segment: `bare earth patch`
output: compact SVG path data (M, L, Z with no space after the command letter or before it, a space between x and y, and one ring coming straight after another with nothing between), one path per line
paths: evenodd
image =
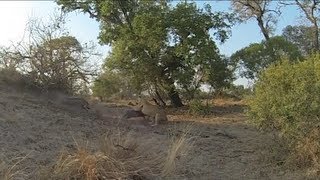
M76 142L87 142L88 146L93 149L99 146L102 138L108 133L123 132L130 132L133 138L142 144L151 139L156 144L160 145L158 151L167 152L172 137L179 136L185 127L193 126L188 135L194 142L193 146L185 156L176 158L176 171L169 179L257 179L306 179L300 172L290 172L261 158L262 154L268 154L273 142L270 134L263 134L245 123L246 118L243 114L240 106L236 104L231 106L220 106L215 108L215 115L207 118L186 116L182 113L169 114L169 123L151 128L143 119L135 118L123 121L118 120L128 107L121 107L104 104L96 104L88 111L81 108L69 109L49 98L29 93L18 92L11 88L3 87L0 91L0 161L10 165L15 158L24 157L14 169L21 170L18 176L27 179L37 179L41 173L54 165L62 151L69 151L76 150Z

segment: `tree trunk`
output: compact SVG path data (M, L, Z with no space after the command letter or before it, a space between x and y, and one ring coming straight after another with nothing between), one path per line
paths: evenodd
M164 106L162 107L166 106L166 104L162 97L161 96L158 90L158 85L159 84L155 83L155 91L156 99L154 100L161 101L156 103L160 106Z
M182 107L183 105L183 104L178 92L174 89L176 88L171 88L168 94L169 97L171 101L171 104L175 107Z
M158 102L156 98L152 98L152 100L157 104L155 105L161 106L159 102Z
M158 91L159 90L155 90L156 98L159 102L160 101L159 105L164 107L165 105L166 107L166 104Z
M315 22L314 24L315 28L314 26L315 40L314 38L315 42L315 48L316 52L319 52L319 31L317 22Z
M166 80L167 85L169 85L169 88L167 89L169 100L170 98L171 104L175 107L180 107L184 106L178 92L177 92L175 87L174 82L171 78L167 77L165 77L165 82Z
M257 17L258 24L267 42L270 38L269 33L265 26L264 25L262 18L263 17Z

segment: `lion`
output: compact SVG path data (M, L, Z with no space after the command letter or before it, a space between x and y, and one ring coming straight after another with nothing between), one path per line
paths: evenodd
M164 110L155 105L150 104L147 100L143 99L141 100L141 104L142 108L141 111L146 117L150 119L151 117L151 126L155 126L159 124L159 123L163 123L168 121L167 115Z
M141 105L137 103L135 104L131 102L128 103L128 105L132 108L127 110L126 110L123 115L122 115L120 119L122 120L131 118L136 117L141 117L145 118L145 115L141 112L142 108L142 105Z

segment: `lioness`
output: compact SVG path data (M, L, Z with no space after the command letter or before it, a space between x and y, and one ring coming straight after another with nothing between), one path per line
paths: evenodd
M128 103L128 105L133 109L129 109L125 111L121 118L121 120L127 119L135 117L143 117L144 119L145 115L141 112L142 109L142 105L137 103L135 104L131 102Z
M142 99L141 102L142 107L141 112L146 116L150 118L151 118L152 127L153 126L155 126L159 124L160 123L168 121L167 116L164 110L159 108L158 106L150 104L149 102L144 99Z

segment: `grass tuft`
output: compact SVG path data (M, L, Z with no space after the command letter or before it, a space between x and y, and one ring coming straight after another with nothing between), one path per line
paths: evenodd
M24 179L28 176L27 175L24 171L25 169L20 166L21 162L22 162L26 159L29 154L23 157L18 157L11 160L9 162L3 161L0 164L0 179L3 180L11 180L20 179Z
M102 140L99 147L90 147L88 143L79 143L75 140L76 148L74 151L63 151L53 167L52 171L48 170L46 176L55 179L82 179L86 180L103 179L150 179L168 177L175 171L176 163L175 165L176 160L187 154L191 144L187 135L191 129L187 129L178 137L173 138L166 152L164 148L164 144L157 144L153 138L138 142L138 138L131 133L123 133L119 132L107 134Z

